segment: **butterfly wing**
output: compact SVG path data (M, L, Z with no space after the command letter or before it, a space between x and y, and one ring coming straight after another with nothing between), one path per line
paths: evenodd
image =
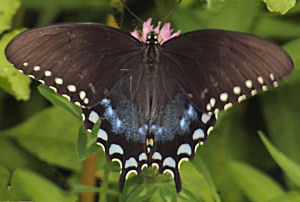
M6 57L14 66L25 74L30 76L50 87L76 104L84 106L93 106L110 93L119 80L128 74L128 70L135 67L127 65L134 56L140 52L140 48L141 43L126 33L124 33L117 29L109 27L105 25L92 23L67 23L47 26L26 31L14 38L8 45L5 50Z
M277 81L280 81L292 71L294 65L292 60L288 54L278 46L272 43L257 37L251 35L234 32L218 30L202 30L181 35L163 44L161 53L166 57L170 59L173 67L171 73L184 93L197 109L202 112L216 112L228 108L234 103L239 102L247 97L255 94L260 90L265 90L269 87L278 85Z

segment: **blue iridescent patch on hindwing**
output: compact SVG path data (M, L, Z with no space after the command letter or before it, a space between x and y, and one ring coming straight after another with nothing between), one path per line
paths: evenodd
M107 97L102 100L95 107L82 109L83 115L85 117L84 124L87 129L91 129L96 122L101 118L102 119L100 129L98 133L97 144L101 146L104 149L107 159L118 162L120 165L121 173L119 183L119 190L122 191L125 181L131 172L140 174L143 164L146 164L147 156L145 152L145 139L146 135L145 128L145 124L141 124L138 119L137 111L131 103L127 99L123 98L116 99L114 104L111 97Z
M155 141L164 141L171 140L175 139L175 135L184 135L190 133L190 129L189 126L191 123L199 118L196 111L192 105L186 103L186 99L179 93L170 103L165 106L161 106L161 108L158 113L157 118L152 122L151 126L150 131L154 136Z

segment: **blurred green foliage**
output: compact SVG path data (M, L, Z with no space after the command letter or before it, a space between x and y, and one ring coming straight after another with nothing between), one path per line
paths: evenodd
M44 86L39 86L37 92L37 83L33 82L30 89L30 79L22 75L7 62L4 55L4 49L10 39L25 28L67 21L88 21L104 23L112 21L111 14L115 17L121 28L128 31L132 30L136 25L141 26L127 11L121 12L119 1L97 0L50 0L46 1L32 0L0 0L0 141L0 200L68 201L77 200L79 192L97 192L101 189L80 185L81 161L97 151L99 152L98 172L103 185L108 186L100 194L106 194L108 201L268 201L300 201L300 69L300 5L294 0L197 0L183 1L168 20L172 22L172 26L185 32L198 29L217 28L252 33L282 45L294 59L295 69L291 76L276 88L260 94L220 114L217 126L206 144L198 150L194 160L181 165L183 189L180 194L176 194L172 178L168 175L158 175L156 170L152 168L144 169L142 176L130 176L121 195L117 192L119 172L118 164L107 165L103 151L94 145L96 126L90 134L82 128L80 109ZM161 1L128 0L127 4L142 20L152 16L158 22L175 6L176 0ZM266 135L257 135L258 130L264 131Z

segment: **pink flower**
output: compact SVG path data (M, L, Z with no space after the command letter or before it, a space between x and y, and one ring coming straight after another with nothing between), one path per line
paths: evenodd
M146 43L146 37L147 33L154 31L157 35L158 33L158 40L159 44L162 44L172 38L179 36L180 32L180 30L179 29L176 33L172 33L174 30L170 28L172 24L168 23L164 24L164 25L160 30L161 22L159 21L157 26L154 29L154 25L151 25L152 19L153 18L149 18L148 20L143 23L143 29L141 30L135 30L132 32L131 33L132 36L145 43Z

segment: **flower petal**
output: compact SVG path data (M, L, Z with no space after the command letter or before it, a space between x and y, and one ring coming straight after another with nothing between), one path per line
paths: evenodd
M138 30L137 29L132 32L130 34L137 39L140 40L140 36Z
M143 42L146 42L146 37L147 33L151 32L152 30L153 32L153 25L151 25L152 19L153 18L147 18L149 19L145 22L144 22L143 26L142 35L141 34L142 38L141 38Z
M161 25L161 21L159 21L158 24L154 30L154 32L158 34L160 31L159 30Z

